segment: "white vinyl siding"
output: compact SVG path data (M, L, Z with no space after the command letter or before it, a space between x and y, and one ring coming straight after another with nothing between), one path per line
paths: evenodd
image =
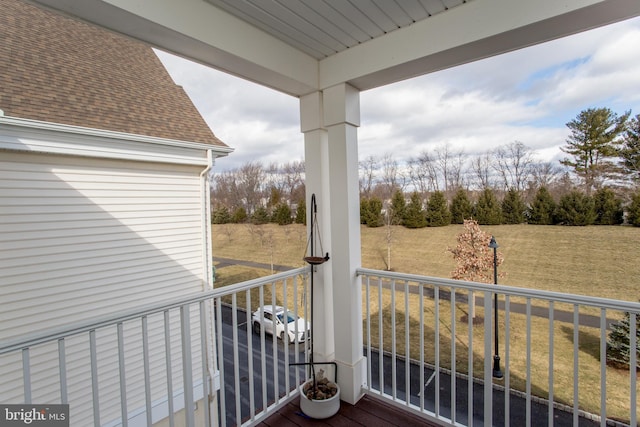
M204 243L199 167L106 161L32 154L3 154L0 169L0 297L3 303L0 339L23 335L44 324L51 327L82 320L191 292L202 291L204 264L202 247Z
M70 324L201 291L206 281L204 201L200 174L205 167L119 160L105 160L70 156L0 151L0 340L22 336L45 329ZM91 384L87 382L89 367L88 333L66 341L67 373L73 425L91 425ZM119 397L117 340L115 327L97 332L102 424L119 419ZM58 378L57 348L50 345L32 352L33 402L59 403L60 393L54 386ZM141 324L133 321L125 325L127 368L128 407L130 411L144 407ZM166 398L163 320L161 314L148 318L153 400ZM0 402L19 403L22 397L21 360L0 356ZM172 313L172 330L174 377L174 392L181 388L180 325L177 311ZM199 375L199 318L193 312L194 379Z

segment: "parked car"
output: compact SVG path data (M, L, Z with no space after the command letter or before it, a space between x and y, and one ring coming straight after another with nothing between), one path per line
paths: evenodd
M262 307L262 318L260 308L253 313L252 318L253 332L259 334L262 327L266 333L277 336L281 340L287 339L288 343L303 342L309 337L310 325L304 318L296 316L290 311L280 306L266 305ZM274 314L275 316L275 333L274 330Z

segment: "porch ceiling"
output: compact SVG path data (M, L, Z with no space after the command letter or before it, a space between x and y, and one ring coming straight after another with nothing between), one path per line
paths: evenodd
M640 1L631 0L463 0L180 0L45 0L32 1L142 40L162 49L295 96L300 96L345 82L364 90L495 55L640 15Z

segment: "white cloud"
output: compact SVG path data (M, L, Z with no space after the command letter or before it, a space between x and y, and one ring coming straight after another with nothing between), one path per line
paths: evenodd
M540 158L546 160L557 159L568 132L565 124L587 107L608 107L619 113L632 108L634 115L640 111L640 17L624 22L521 50L361 93L362 127L358 130L360 158L385 154L391 148L398 160L405 160L425 150L448 143L455 148L464 148L468 154L487 152L490 148L518 140L537 150ZM158 54L177 83L183 86L215 134L237 150L227 158L219 160L217 167L230 169L248 161L276 162L281 163L303 159L303 136L300 132L297 99L164 53Z

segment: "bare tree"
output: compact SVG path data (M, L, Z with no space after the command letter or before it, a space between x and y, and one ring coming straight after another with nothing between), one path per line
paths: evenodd
M428 151L422 151L417 158L411 158L408 162L409 176L413 185L423 197L430 191L435 191L439 189L438 180L438 175L433 157Z
M212 194L212 200L215 200L215 203L226 206L231 210L239 207L244 206L237 184L237 171L226 171L214 175L211 188Z
M515 140L514 142L507 144L496 149L493 154L495 158L494 167L500 176L505 190L511 188L521 191L525 189L527 183L531 176L531 169L534 162L533 151L523 143Z
M491 188L492 186L492 177L491 166L492 158L489 152L475 157L471 159L471 171L478 188L482 189Z
M376 157L372 156L368 156L367 158L359 163L360 173L360 193L365 197L370 197L374 184L376 176L376 172L378 167L378 161Z
M435 157L436 165L444 184L444 192L448 195L452 192L463 186L462 177L463 167L465 160L465 155L463 150L453 150L450 144L445 144L445 145L435 148Z
M263 191L263 185L265 172L261 162L247 162L239 168L237 177L238 193L242 196L245 206L246 211L250 214L254 212L257 207L261 205L261 200L264 196Z
M304 161L292 161L292 162L284 164L281 169L283 176L283 190L288 199L290 205L295 199L296 190L304 184L304 179L305 165Z
M558 180L561 173L561 169L556 165L550 162L538 162L531 165L531 177L533 185L537 188L544 187L548 188Z
M398 163L393 157L392 154L388 153L381 159L382 173L381 186L383 190L383 201L388 200L392 197L393 193L397 190L403 191L406 184L406 176L399 170Z

